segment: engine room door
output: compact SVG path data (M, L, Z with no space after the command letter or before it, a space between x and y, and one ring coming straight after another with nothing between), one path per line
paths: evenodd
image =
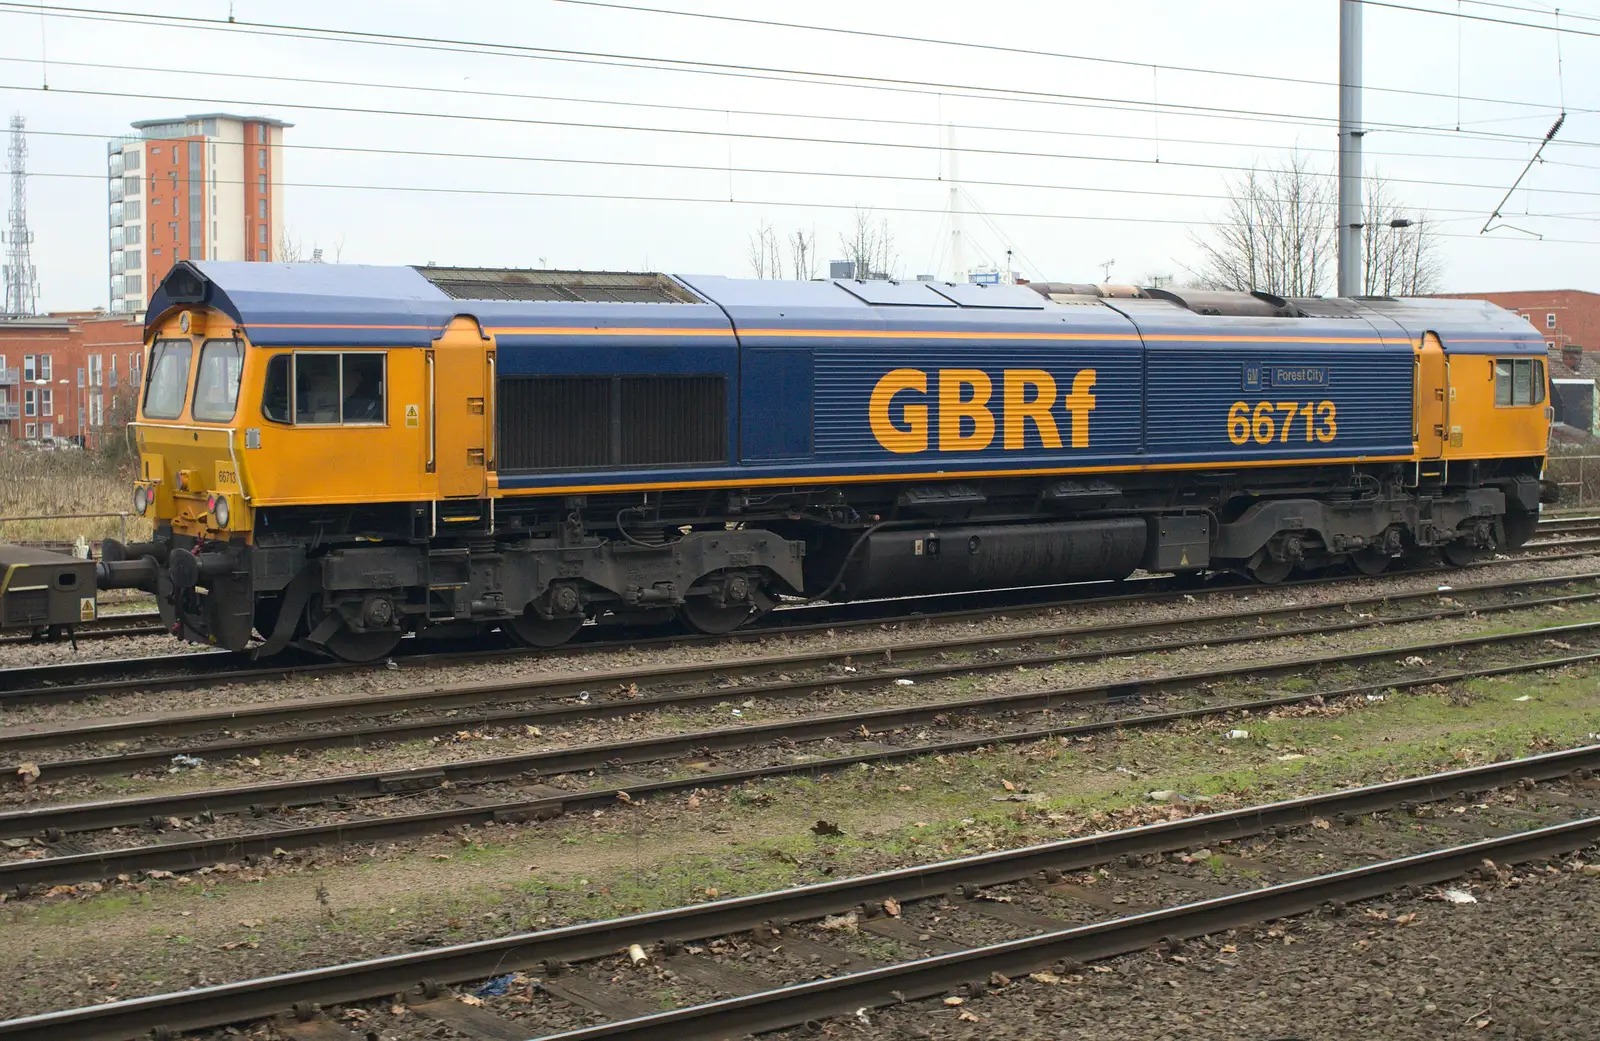
M489 342L483 338L475 321L457 317L428 352L429 363L432 456L440 497L481 497L486 494L489 438L488 375Z
M1448 364L1441 342L1435 333L1426 333L1417 354L1416 398L1415 407L1416 427L1415 436L1421 458L1425 460L1442 458L1447 440L1449 427L1449 403Z

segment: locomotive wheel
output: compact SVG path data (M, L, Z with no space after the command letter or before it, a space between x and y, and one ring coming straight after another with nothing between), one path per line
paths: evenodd
M523 646L539 648L553 648L566 642L577 633L584 623L583 616L546 619L530 609L521 616L501 624L504 631L515 641Z
M388 657L400 643L404 633L397 631L356 632L347 629L341 629L326 641L325 645L329 652L343 661L354 663L368 663Z
M1294 565L1289 561L1278 561L1269 556L1264 557L1259 563L1252 565L1249 569L1251 576L1258 582L1268 585L1274 585L1282 582L1292 572Z
M1370 549L1363 549L1350 554L1349 558L1352 568L1363 575L1370 576L1378 575L1387 569L1390 564L1391 557L1380 550Z
M354 663L368 663L388 657L398 646L405 633L399 630L379 630L356 632L342 624L321 644L329 653L343 661ZM327 613L323 607L320 596L314 596L307 605L306 622L308 633L315 634L317 629L326 619Z
M755 616L754 608L747 602L724 606L717 605L711 597L695 596L687 599L679 610L684 622L697 632L712 635L721 635L734 631Z
M1446 562L1453 566L1460 567L1468 566L1488 558L1494 552L1490 549L1466 545L1464 540L1458 539L1444 544L1440 549Z

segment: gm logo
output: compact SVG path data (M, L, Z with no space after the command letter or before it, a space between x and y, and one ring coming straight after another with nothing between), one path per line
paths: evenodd
M1262 380L1263 371L1261 365L1257 363L1244 363L1243 368L1243 390L1248 391L1260 391L1263 385Z
M929 450L931 417L940 452L973 452L990 448L997 431L994 382L988 373L975 369L940 369L934 377L935 387L930 395L928 373L920 369L902 368L890 371L876 382L868 405L870 427L879 445L896 454L913 454ZM1090 447L1089 415L1095 408L1096 370L1083 368L1072 377L1070 391L1060 395L1055 376L1041 369L1009 369L1002 371L998 421L1004 450L1023 450L1027 425L1032 424L1044 448L1063 448L1061 423L1066 423L1072 449Z

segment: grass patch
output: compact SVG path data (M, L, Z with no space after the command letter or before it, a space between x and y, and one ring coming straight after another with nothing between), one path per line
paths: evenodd
M115 517L92 519L54 519L66 514L130 512L134 462L111 463L95 455L79 451L44 451L13 444L0 454L0 517L45 516L50 520L0 522L0 541L72 541L81 536L90 541L123 536L122 523ZM151 532L149 520L130 515L125 535L132 540L149 539Z

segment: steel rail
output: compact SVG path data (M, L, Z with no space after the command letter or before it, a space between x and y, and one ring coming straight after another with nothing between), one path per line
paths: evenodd
M1497 863L1523 863L1579 850L1600 841L1600 817L1588 817L1289 882L1023 938L615 1022L538 1036L537 1041L707 1041L768 1031L946 993L971 981L986 981L993 972L1016 978L1061 960L1084 962L1138 952L1168 937L1190 938L1309 912L1331 902L1347 903L1375 898L1403 886L1439 883L1461 876L1488 858Z
M509 701L552 700L584 689L655 682L660 676L649 671L585 675L576 681L480 686L402 692L321 701L245 706L180 713L92 720L79 724L35 724L0 730L0 755L99 741L205 732L229 726L384 715L395 712L466 707L470 714L179 746L168 746L109 755L34 763L43 776L100 776L165 766L177 754L210 759L424 738L487 725L552 723L616 717L665 706L681 707L728 699L730 690L688 691L641 697L604 697L569 706L491 710L485 706ZM754 660L716 667L711 676L692 671L687 678L747 675L830 664L845 658L907 660L937 653L999 648L1092 636L1174 630L1382 604L1491 591L1580 583L1600 579L1600 572L1566 579L1543 579L1365 598L1338 604L1296 606L1219 614L1197 618L1032 630L955 642L920 642ZM1020 666L1100 660L1106 657L1182 650L1200 641L1212 647L1322 635L1410 623L1587 602L1600 599L1600 591L1497 604L1453 607L1384 618L1350 619L1265 632L1234 633L1078 651L1053 652L985 663L943 665L886 674L889 678L930 679L1003 670ZM882 673L868 672L859 675L764 684L741 689L768 699L803 697L824 689L857 688L883 682ZM687 677L679 670L667 678L680 681Z
M148 634L167 633L168 629L161 620L158 612L139 612L102 614L90 623L80 623L74 626L69 639L87 641ZM42 640L29 633L0 635L0 646L33 644L57 642L67 642L69 637L48 638Z
M214 651L189 654L0 669L0 706L54 704L124 693L184 689L220 681L239 682L276 679L294 675L366 671L380 666L281 656L265 667L242 655ZM1166 602L1187 596L1210 597L1251 590L1274 591L1357 582L1376 576L1326 575L1267 586L1246 582L1184 586L1165 592L1143 592L1025 602L1012 599L979 607L929 613L848 615L876 605L996 596L993 591L783 608L768 615L766 621L722 636L682 635L597 640L563 645L554 653L580 654L642 648L746 642L835 628L991 616L998 611L1037 611L1068 607L1092 607L1125 602ZM508 660L552 652L544 649L502 648L487 650L430 651L396 656L395 663L404 668L429 668ZM1537 560L1543 562L1592 558L1596 551L1489 560L1463 568L1426 568L1385 573L1391 577L1463 573ZM1172 583L1167 576L1117 582L1102 582L1003 590L997 593L1040 592L1077 587L1085 589L1141 583ZM846 617L796 624L772 625L775 618L801 612L843 611ZM203 666L198 671L108 679L95 677L122 676L130 670L169 670L182 661Z
M616 804L625 791L631 803L658 794L735 785L761 779L837 772L850 766L965 752L985 747L1154 726L1245 711L1259 712L1308 702L1318 697L1341 698L1379 690L1403 689L1482 676L1506 675L1600 660L1599 652L1368 684L1321 693L1305 693L1089 723L1061 725L891 748L814 760L597 788L546 796L227 837L170 842L87 853L0 863L0 884L23 894L33 885L70 883L135 871L189 870L226 860L344 842L368 842L493 822L522 823L576 810ZM905 710L886 710L706 732L650 741L612 743L512 757L504 777L522 776L533 757L569 770L599 769L675 754L751 746L766 736L816 738L872 731L863 720L885 727L931 721L935 716L962 711L948 703ZM244 799L260 793L260 786L183 796L120 800L57 808L77 815L71 820L50 817L51 806L5 813L0 835L60 833L62 825L112 827L108 820L128 823L221 811L220 798L231 795ZM398 774L345 777L300 783L310 802L362 795L369 797L435 787L444 771L421 769ZM1053 707L1039 695L1010 695L1011 711ZM481 770L508 765L508 760L478 760L464 765ZM482 772L465 780L483 781Z
M394 994L428 978L446 983L480 979L548 961L576 961L611 955L633 943L648 944L669 937L690 940L742 932L770 922L814 919L861 903L932 898L966 885L981 887L1014 882L1048 870L1066 872L1090 868L1116 859L1241 839L1277 829L1303 826L1318 817L1369 813L1504 787L1522 780L1550 781L1600 768L1600 744L1121 830L747 896L276 975L0 1021L0 1039L7 1041L130 1041L154 1030L195 1030L269 1017L299 1002L329 1005Z

